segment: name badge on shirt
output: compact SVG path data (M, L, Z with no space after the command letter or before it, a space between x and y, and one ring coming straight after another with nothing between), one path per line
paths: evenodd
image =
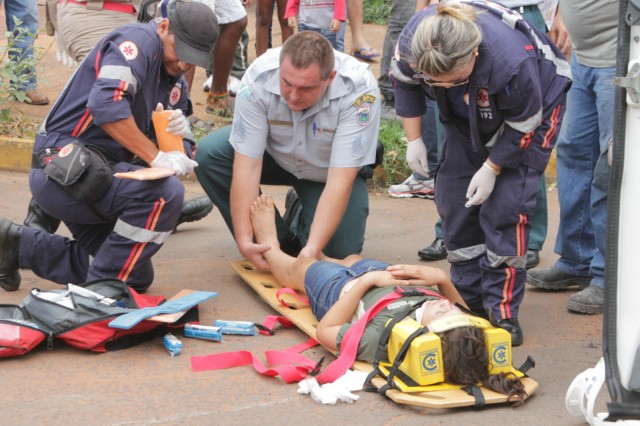
M293 127L293 123L291 121L275 120L268 120L268 125L278 126L282 126Z

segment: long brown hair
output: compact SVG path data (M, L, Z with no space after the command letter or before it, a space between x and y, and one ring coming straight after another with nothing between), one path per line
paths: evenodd
M462 385L480 384L493 391L507 395L509 400L514 399L514 407L522 405L527 394L524 385L520 379L512 373L489 374L489 355L486 349L483 329L467 326L452 329L439 333L442 345L443 363L446 381L453 384Z

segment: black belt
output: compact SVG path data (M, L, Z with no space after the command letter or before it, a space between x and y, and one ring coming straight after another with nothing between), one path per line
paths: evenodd
M40 169L44 168L54 157L58 155L60 148L47 148L42 150L38 151L32 153L32 157L31 168L35 168Z

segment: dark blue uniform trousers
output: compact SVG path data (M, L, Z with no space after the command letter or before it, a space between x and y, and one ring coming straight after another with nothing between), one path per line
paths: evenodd
M137 290L144 290L152 284L154 274L151 258L161 247L175 227L184 202L184 186L177 177L148 181L114 178L110 188L91 208L86 204L72 198L55 183L47 179L42 169L32 169L30 173L30 187L34 198L47 213L62 220L73 235L73 239L29 228L23 227L20 241L19 260L20 267L30 269L38 276L61 284L78 283L101 278L119 278ZM140 168L127 163L119 163L113 166L114 172L130 171Z
M536 206L536 197L540 187L541 171L522 165L514 169L503 169L497 178L493 192L487 200L479 206L465 207L467 189L472 177L482 165L485 158L473 150L470 140L454 126L446 126L442 162L436 181L436 202L439 213L443 220L444 239L451 265L451 278L469 308L478 313L491 312L496 319L517 318L519 307L523 299L525 290L527 241L531 227L529 220Z

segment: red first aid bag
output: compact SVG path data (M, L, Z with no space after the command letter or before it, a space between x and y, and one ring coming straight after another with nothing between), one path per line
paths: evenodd
M165 297L141 295L118 279L100 279L75 286L71 284L65 289L44 291L39 289L32 289L21 305L0 305L0 358L21 355L29 351L46 339L48 348L52 348L55 341L62 341L76 348L98 352L127 348L159 335L163 332L163 323L145 320L128 330L110 328L108 325L111 320L134 309L157 306L165 301Z
M48 332L40 328L40 326L33 321L27 311L22 306L2 304L0 307L0 357L10 357L22 355L31 350L47 338Z

